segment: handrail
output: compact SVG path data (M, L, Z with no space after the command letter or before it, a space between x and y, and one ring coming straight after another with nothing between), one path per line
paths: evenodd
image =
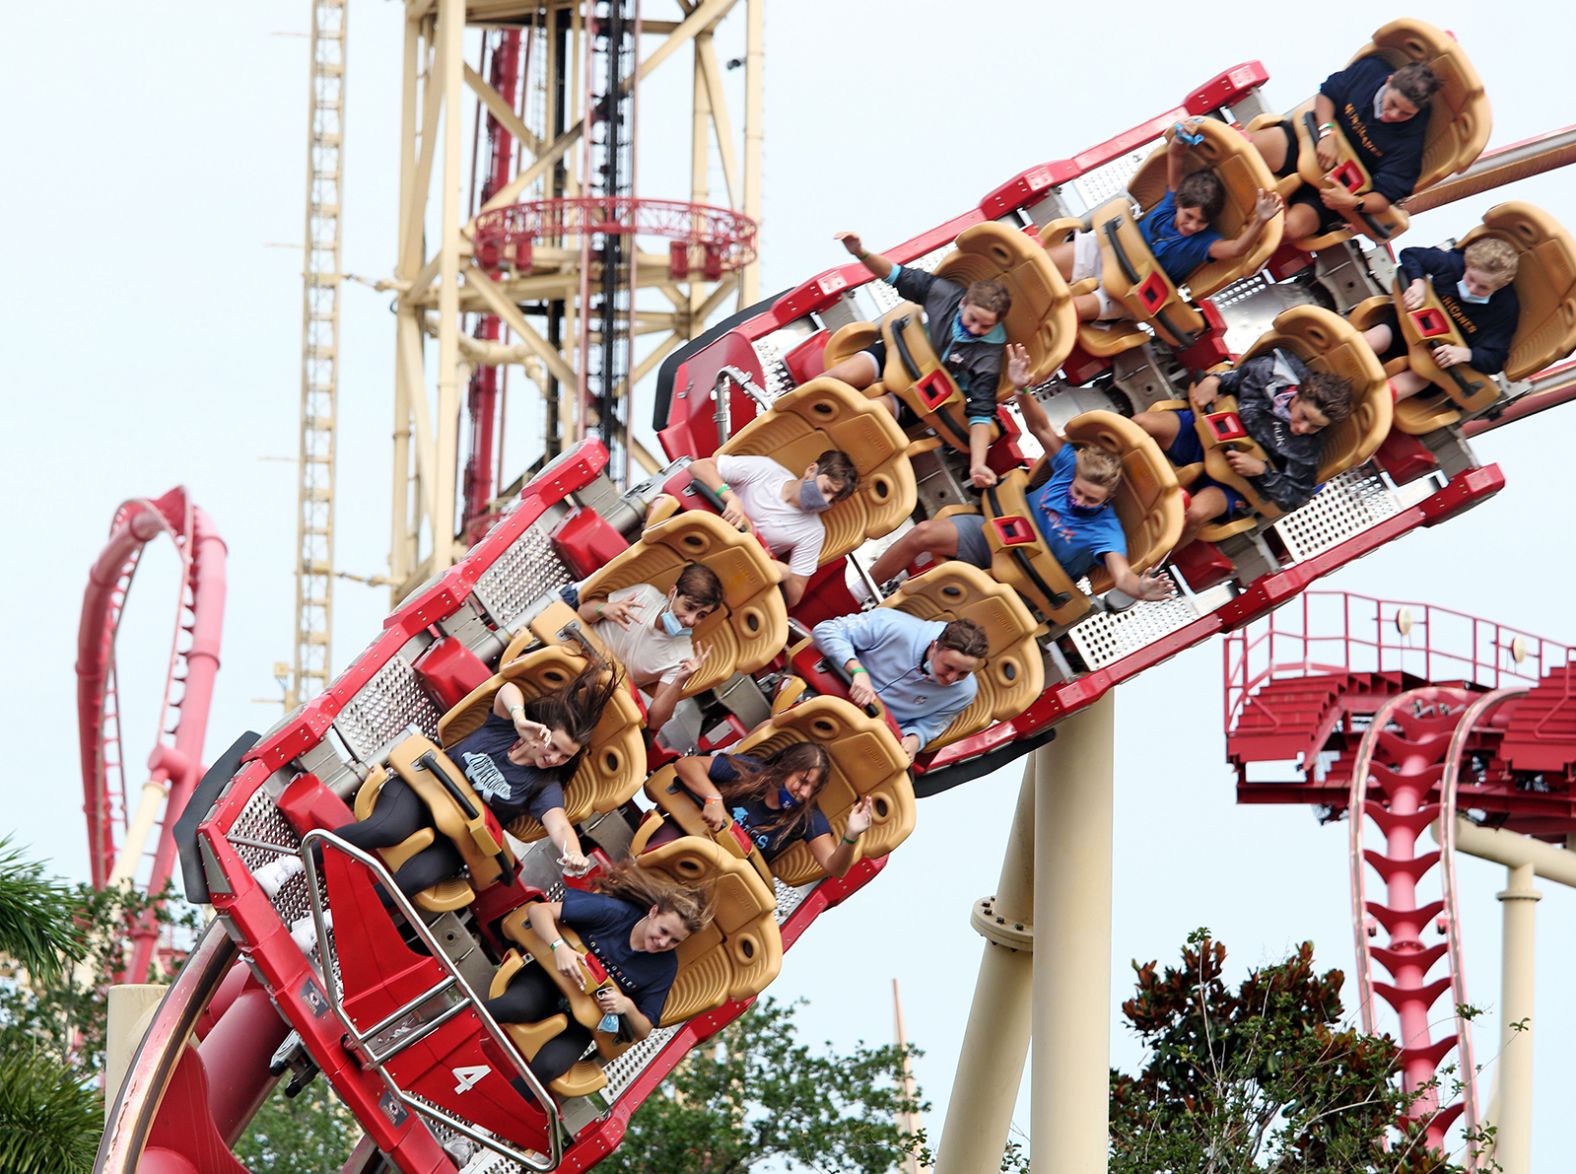
M354 1049L382 1074L392 1094L412 1111L437 1120L471 1140L533 1170L551 1171L561 1163L564 1125L556 1102L457 968L380 859L365 852L325 829L313 828L302 837L301 848L314 928L329 1002L353 1043ZM448 978L364 1032L353 1023L345 1012L338 978L332 965L319 881L317 855L312 849L320 844L347 856L372 872L410 927L414 929L432 958L448 973ZM488 1033L523 1079L549 1121L550 1164L542 1166L528 1154L425 1101L410 1096L382 1070L383 1063L424 1038L457 1014L466 1003L475 1011L484 1031ZM368 1043L412 1009L456 987L466 1002L449 1008L384 1052L375 1051Z
M1422 602L1387 599L1339 591L1307 591L1294 603L1226 636L1223 645L1224 687L1223 727L1229 734L1253 691L1269 680L1326 673L1357 672L1406 672L1430 681L1461 679L1491 689L1514 683L1531 685L1572 659L1572 646L1490 620ZM1327 634L1313 634L1333 604L1340 607ZM1567 696L1576 682L1565 681Z

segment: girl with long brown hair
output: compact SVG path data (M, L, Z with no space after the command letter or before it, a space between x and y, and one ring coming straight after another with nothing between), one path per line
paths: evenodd
M562 937L563 926L574 929L614 982L594 992L602 1014L620 1019L619 1033L630 1040L643 1039L661 1019L662 1008L678 971L677 946L712 922L711 888L688 888L659 871L642 869L629 858L612 865L593 882L595 892L566 888L561 902L537 902L528 909L531 928L550 949L555 969L573 985L581 986L585 978L582 957ZM488 1011L500 1023L535 1023L559 1012L562 995L559 987L540 965L524 966L503 994L484 1003ZM592 1043L592 1031L571 1018L566 1030L542 1046L529 1066L545 1086L569 1069Z
M842 838L834 837L829 823L815 801L830 775L830 759L824 747L812 742L796 742L763 757L726 754L684 757L675 766L679 781L701 807L701 817L712 831L722 830L730 818L743 829L768 863L799 841L805 842L818 865L832 876L843 876L858 858L857 842L872 822L872 801L867 795L851 810Z
M528 701L520 687L508 681L499 688L484 724L448 748L446 752L504 827L525 813L540 821L560 853L560 863L568 875L580 875L590 866L565 811L564 786L574 772L608 701L623 682L621 676L591 665L558 690ZM386 782L369 817L334 830L344 839L364 851L395 846L424 827L433 827L430 811L409 785L396 777ZM393 874L397 887L409 897L463 870L463 858L453 842L440 835L431 846L415 854ZM255 872L257 881L271 897L304 866L298 856L283 856Z

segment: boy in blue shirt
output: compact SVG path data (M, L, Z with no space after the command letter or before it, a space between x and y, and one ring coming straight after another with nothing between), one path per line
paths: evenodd
M1414 62L1394 70L1381 55L1370 55L1329 76L1320 88L1314 108L1320 131L1316 151L1319 164L1327 173L1337 166L1340 158L1332 136L1338 128L1370 177L1372 190L1358 197L1336 183L1319 187L1303 184L1288 200L1284 234L1292 241L1328 232L1345 224L1347 212L1377 214L1411 194L1420 175L1427 134L1429 102L1441 83L1426 63ZM1299 147L1295 128L1286 120L1255 131L1249 138L1276 177L1291 176L1297 169Z
M1425 277L1431 279L1437 299L1466 341L1466 345L1442 344L1434 348L1434 362L1443 369L1464 364L1487 376L1503 371L1519 320L1519 300L1513 285L1520 257L1514 247L1499 238L1485 237L1462 249L1410 248L1400 251L1400 267L1407 284L1402 296L1405 309L1416 310L1423 305L1426 295ZM1406 354L1407 347L1393 305L1382 320L1363 334L1382 362ZM1406 399L1431 385L1423 376L1407 368L1389 378L1395 401Z
M1034 522L1052 555L1073 580L1088 574L1098 560L1104 563L1118 590L1137 599L1156 601L1170 595L1171 583L1155 571L1135 575L1127 561L1125 534L1111 501L1123 475L1120 459L1104 447L1070 445L1054 430L1039 400L1025 392L1030 369L1028 352L1020 344L1008 346L1008 374L1018 392L1018 402L1025 426L1051 459L1049 480L1027 495ZM961 514L922 522L889 547L871 567L871 579L884 583L925 553L938 563L953 557L987 570L992 560L981 514ZM858 600L869 596L861 580L849 588Z
M1253 216L1236 237L1227 240L1212 223L1225 206L1226 192L1220 180L1210 169L1183 174L1187 142L1172 128L1167 149L1167 193L1138 221L1137 228L1171 283L1181 286L1192 272L1209 261L1231 261L1250 253L1268 222L1282 209L1279 194L1261 189ZM1101 276L1102 262L1096 234L1081 232L1047 250L1052 261L1070 283ZM1074 298L1079 321L1108 320L1129 317L1125 308L1111 299L1102 286ZM1178 125L1190 136L1197 128L1197 118Z

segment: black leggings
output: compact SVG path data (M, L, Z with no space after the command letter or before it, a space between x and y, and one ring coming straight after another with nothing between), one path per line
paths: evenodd
M434 826L425 805L410 786L399 778L392 778L384 785L369 818L337 828L335 833L354 846L368 852L375 849L393 847L423 828ZM433 845L417 853L393 874L396 885L406 897L412 897L442 880L458 875L465 865L459 850L440 832Z
M553 979L540 964L527 966L519 972L503 994L483 1004L498 1023L535 1023L558 1013L562 1008L563 995ZM530 1063L530 1068L544 1086L570 1069L594 1039L591 1031L576 1021L571 1014L566 1031L544 1044Z
M1324 234L1344 225L1346 221L1340 212L1324 206L1316 187L1305 183L1288 198L1288 206L1301 204L1312 210L1318 219L1316 233ZM1300 145L1295 128L1289 120L1276 124L1286 137L1286 157L1281 167L1274 172L1275 178L1284 178L1297 172L1300 149Z

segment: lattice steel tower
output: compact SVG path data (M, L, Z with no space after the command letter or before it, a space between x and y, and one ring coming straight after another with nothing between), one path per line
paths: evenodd
M639 0L406 0L397 259L395 267L396 369L390 573L396 599L448 565L486 528L512 483L588 431L601 436L612 452L614 477L660 465L630 431L630 390L736 296L742 306L758 299L754 233L760 205L763 0L670 0L673 9L646 20ZM644 199L635 190L639 83L682 49L692 59L689 199ZM727 66L744 65L745 112L742 145L736 144L715 34L734 8L745 9L744 53ZM509 372L530 389L510 426L519 433L522 405L539 423L506 459L503 450ZM480 104L469 169L464 164L468 89ZM714 198L709 179L714 150L725 191ZM666 109L659 120L665 131L681 123ZM652 237L663 239L660 252L641 246Z
M344 0L312 0L307 188L304 252L295 627L295 639L285 699L286 710L325 689L329 681L334 547L334 492L341 270L341 160L343 144L346 11Z

